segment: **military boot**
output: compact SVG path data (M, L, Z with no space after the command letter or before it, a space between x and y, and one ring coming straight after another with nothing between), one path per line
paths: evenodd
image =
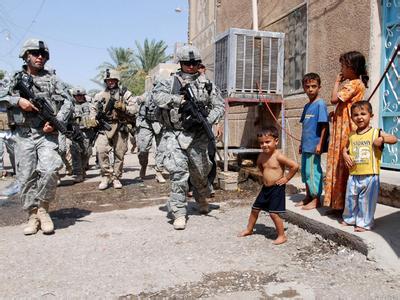
M209 212L209 204L207 200L205 199L201 199L201 201L198 201L198 210L200 214L208 214Z
M163 176L162 173L156 170L155 171L155 177L158 183L162 183L161 184L166 182L166 181Z
M84 181L84 176L82 175L73 175L73 179L74 183L79 183Z
M101 181L98 187L99 190L103 190L107 189L110 183L110 178L105 176L101 178Z
M186 223L186 218L185 216L182 216L178 217L174 220L173 225L175 230L181 230L185 229Z
M25 227L23 231L25 235L29 235L36 234L39 228L40 222L39 224L39 220L37 214L38 209L36 208L34 208L29 211L29 218L27 226Z
M120 189L122 188L122 184L119 179L114 179L113 182L113 187L116 189Z
M50 216L48 213L49 207L49 202L45 201L43 201L38 209L37 214L38 217L40 222L40 227L43 233L45 234L49 234L54 232L54 225Z

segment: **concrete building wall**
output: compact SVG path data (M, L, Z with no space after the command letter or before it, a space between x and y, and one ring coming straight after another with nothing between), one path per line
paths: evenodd
M207 75L210 79L214 77L214 51L215 29L215 0L189 0L189 42L198 47L201 53L203 63L206 67L207 71Z
M153 88L153 84L156 80L165 79L169 78L171 73L175 73L178 69L180 65L173 63L161 63L156 66L156 67L151 70L150 70L149 74L146 78L145 83L145 90L146 92L152 89Z
M322 86L321 95L329 105L332 88L337 74L340 70L339 57L341 53L352 50L357 50L363 53L368 60L371 50L374 54L374 61L369 64L371 70L375 70L378 63L376 54L380 48L379 43L375 45L370 44L371 33L377 38L381 29L375 25L380 16L376 11L378 4L378 0L310 0L306 1L300 0L271 0L267 1L258 1L258 8L259 30L285 32L288 28L282 28L282 20L302 5L307 5L307 46L306 71L319 73L322 80ZM232 27L252 29L252 12L251 1L233 0L215 0L215 31L216 35ZM307 100L305 94L300 93L295 95L285 96L285 112L287 119L286 123L294 137L301 137L301 128L299 121L302 110ZM287 145L288 153L291 157L297 151L299 142L287 136ZM247 120L258 113L248 112L249 108L244 108L240 113ZM247 132L237 132L237 136L229 142L235 144L242 141L238 138ZM190 21L195 23L198 17L190 14ZM202 47L203 42L199 41L198 47ZM374 30L370 30L372 21ZM189 3L201 2L193 0ZM192 13L202 13L198 10ZM193 36L190 29L189 36ZM375 12L371 13L371 7ZM250 120L254 124L256 120ZM373 74L372 79L377 77ZM330 106L330 111L334 108ZM374 109L378 111L378 107Z
M369 58L368 65L370 80L369 84L370 86L369 92L371 93L376 85L379 81L381 76L381 72L382 44L382 21L381 16L382 16L380 0L370 0L371 12L371 22L370 41ZM379 123L380 115L379 117L380 107L380 89L374 95L371 102L373 109L375 115L372 120L372 125L375 127L379 127Z

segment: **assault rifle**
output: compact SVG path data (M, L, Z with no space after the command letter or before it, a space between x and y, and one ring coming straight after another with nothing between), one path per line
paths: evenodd
M97 113L95 118L98 124L95 128L94 127L95 132L91 137L89 140L89 144L93 147L96 140L100 132L101 131L105 131L103 130L109 131L113 128L111 126L107 121L107 113L103 111L103 106L101 102L100 101L97 105Z
M15 84L14 90L19 90L20 96L28 100L38 109L37 113L39 117L45 122L49 122L57 131L64 135L68 138L78 143L82 150L84 147L83 143L84 137L81 131L76 129L77 128L73 126L69 128L62 122L57 119L54 110L46 100L45 98L41 97L36 97L31 89L27 85L24 81L32 81L32 78L25 78L25 79L21 76L19 76L16 81L16 86Z
M181 87L181 94L184 95L186 101L181 108L182 120L182 126L186 129L192 128L192 127L200 125L205 132L210 142L215 142L215 137L211 126L208 122L206 118L207 114L205 107L200 105L197 100L192 88L189 83Z

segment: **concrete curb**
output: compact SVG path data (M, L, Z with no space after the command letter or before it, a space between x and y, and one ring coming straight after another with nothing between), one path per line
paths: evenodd
M340 230L315 220L299 214L293 211L287 209L283 217L286 221L292 224L296 225L305 230L313 234L318 234L324 238L332 241L338 244L357 251L368 257L370 248L362 239L349 233Z

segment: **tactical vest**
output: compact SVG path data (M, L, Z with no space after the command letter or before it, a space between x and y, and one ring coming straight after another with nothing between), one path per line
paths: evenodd
M73 116L74 120L79 126L82 129L86 128L85 125L85 123L83 121L86 116L86 118L90 117L91 113L90 108L90 103L86 102L81 103L75 102L74 110L74 114Z
M152 122L156 122L158 121L158 117L159 111L158 113L158 108L154 100L154 96L151 92L150 94L146 100L145 107L145 117L147 121Z
M211 98L212 84L209 80L202 76L195 77L194 80L186 79L182 78L180 71L179 73L173 75L171 90L171 94L176 95L181 95L181 87L186 84L190 84L195 94L198 106L201 106L208 114L212 107ZM175 107L171 109L159 109L158 115L160 120L164 126L168 128L172 128L178 130L183 130L182 124L181 115L178 108Z
M124 101L126 105L126 102L124 96L128 89L124 88L118 88L111 91L109 90L104 91L100 93L100 98L102 102L103 111L105 112L106 109L109 102L111 98L112 97L118 101ZM116 121L123 122L123 123L128 122L127 118L120 113L116 110L112 108L111 111L108 112L106 116L107 116L109 122L118 122Z
M14 79L12 85L15 86L15 81L17 77L21 75L22 79L26 85L30 88L37 97L43 97L52 108L56 115L63 104L64 100L62 96L57 94L56 91L57 77L53 74L52 74L46 70L41 70L37 76L32 76L28 74L24 71L19 72L14 75ZM33 112L27 112L23 111L18 107L11 108L12 114L13 119L16 125L20 125L35 128L41 128L44 124L44 120L40 119L37 113Z
M10 130L9 124L9 120L7 112L8 111L0 110L0 131Z

